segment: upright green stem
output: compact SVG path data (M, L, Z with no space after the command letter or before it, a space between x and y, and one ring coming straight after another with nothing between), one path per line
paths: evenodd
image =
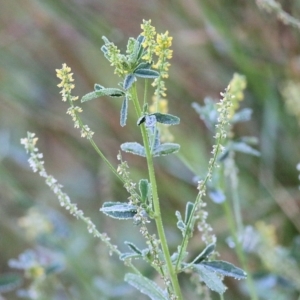
M187 230L185 232L176 264L175 269L178 272L180 269L180 265L184 254L188 245L189 237L191 236L194 226L195 222L195 218L194 217L197 210L202 199L202 196L205 191L206 187L206 185L211 176L213 169L215 166L217 158L221 148L222 142L222 138L220 137L217 142L216 148L207 174L200 187L199 188L199 192L197 196L191 213L188 221L186 225Z
M183 299L180 288L178 278L171 260L171 258L163 226L158 194L155 174L153 161L151 152L148 138L145 125L143 123L141 126L141 131L146 154L147 165L149 174L149 178L151 185L152 190L153 204L155 215L155 220L158 234L160 241L166 264L167 268L174 291L175 294L178 298L178 300L182 300ZM142 111L138 99L136 88L136 84L134 84L132 88L132 98L135 108L138 117L141 117Z

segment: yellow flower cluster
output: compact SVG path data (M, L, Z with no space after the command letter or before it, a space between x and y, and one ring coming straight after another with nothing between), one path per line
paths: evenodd
M62 66L62 69L56 69L56 74L59 79L61 79L61 84L60 82L57 86L63 89L61 91L60 93L62 94L62 101L67 101L70 96L70 101L74 101L78 99L78 97L75 97L71 96L71 90L74 89L75 85L72 82L74 81L73 77L73 73L71 73L71 68L69 67L64 63Z
M160 76L153 81L152 86L156 87L155 94L155 95L159 100L160 98L161 97L166 97L166 91L165 82L161 79L166 78L168 78L168 73L170 64L167 60L172 58L173 51L169 49L171 47L172 43L172 37L169 37L169 34L167 30L164 34L158 34L156 40L155 53L158 57L158 61L156 63L153 67L159 70L160 74Z
M156 32L155 27L151 25L151 20L147 21L143 20L143 24L141 25L141 29L144 31L140 34L145 37L145 39L142 45L145 48L147 48L147 52L146 53L143 57L143 59L149 62L153 61L152 60L152 57L155 50L156 45L155 38Z
M158 61L153 67L157 69L160 69L162 78L168 78L168 71L170 64L167 60L172 58L173 50L168 49L171 47L173 38L168 36L168 31L167 31L163 34L158 34L157 37L157 43L155 47L155 53L158 57Z
M172 45L172 40L173 38L169 36L169 32L167 31L161 34L156 34L156 30L151 24L151 20L147 21L143 20L141 27L144 31L140 34L146 37L142 47L147 48L146 56L145 54L142 58L151 62L154 53L158 58L157 62L153 66L153 68L158 69L160 75L153 81L152 86L156 88L154 94L153 100L153 104L149 108L150 113L154 113L158 111L162 113L168 113L168 102L165 98L167 89L163 80L164 78L168 78L168 73L170 65L171 64L167 61L172 58L173 51L169 49ZM169 130L168 126L160 126L161 140L167 142L172 141L173 137Z
M81 137L85 137L89 139L91 139L94 133L90 129L87 125L83 125L81 120L78 115L78 114L82 112L82 108L73 105L73 101L75 101L79 98L71 95L72 88L73 90L75 86L72 82L74 81L73 77L73 73L71 73L71 68L69 67L64 63L62 66L62 69L56 69L57 76L60 80L61 78L61 83L57 85L57 86L62 88L61 92L63 101L67 101L68 100L70 104L71 105L67 111L67 114L69 114L74 122L74 127L76 128L80 128L81 130Z
M245 76L235 73L233 76L233 77L229 84L230 88L229 93L233 96L232 99L232 105L229 111L229 116L231 119L237 110L238 110L239 106L239 102L241 102L244 98L244 90L246 87L246 80Z

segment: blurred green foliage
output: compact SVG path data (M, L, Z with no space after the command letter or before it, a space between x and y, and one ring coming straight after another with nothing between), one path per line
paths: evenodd
M202 103L205 96L218 98L235 71L245 75L248 83L245 100L241 106L253 108L253 120L235 127L236 136L251 135L259 137L261 158L237 155L242 205L246 224L254 224L260 219L275 226L279 244L290 247L300 230L300 202L296 166L300 159L300 129L295 118L288 114L279 90L285 80L300 81L299 32L282 24L273 16L260 12L253 1L226 1L212 0L168 1L66 0L58 1L11 0L1 2L0 19L0 88L1 92L0 111L0 233L0 273L10 272L7 262L26 250L40 245L63 253L65 257L65 268L51 284L62 286L52 299L129 299L134 292L122 281L126 268L119 264L117 258L109 258L105 248L86 233L85 226L60 209L58 202L44 184L43 180L30 172L26 154L19 141L29 131L38 133L40 150L44 153L47 169L64 185L64 189L85 213L90 216L101 231L107 231L121 249L125 249L124 240L133 235L137 245L144 245L129 222L117 222L104 216L98 211L104 201L124 201L128 196L93 150L74 128L71 119L65 114L67 107L61 102L55 70L65 63L73 69L76 87L74 94L81 96L93 89L94 83L116 87L117 80L100 50L103 34L124 50L128 36L138 36L142 19L150 19L160 33L168 30L173 37L174 53L167 86L170 113L181 117L181 125L171 129L177 143L181 144L180 157L188 160L197 174L205 174L211 148L211 136L191 106L192 102ZM175 156L156 160L163 217L171 249L175 250L180 233L175 227L175 210L183 211L185 203L195 198L196 190L192 172ZM95 133L95 139L102 150L115 163L120 144L128 140L140 140L139 132L127 130L135 125L134 114L129 113L128 128L119 127L119 102L100 99L83 106L83 117ZM64 221L57 225L57 230L67 230L66 236L59 235L54 229L31 237L20 220L33 208L48 220L50 212ZM236 258L225 242L228 232L228 225L220 207L208 200L210 220L219 239L219 251L222 257L235 263ZM144 159L124 155L132 167L131 172L134 178L146 177ZM233 280L229 284L228 299L241 299L241 291ZM294 15L300 17L300 4L296 1L288 1L283 8ZM197 233L191 252L197 253L204 247ZM251 264L253 272L265 272L257 257ZM194 289L189 283L184 281L185 290ZM15 299L14 292L6 294L8 299Z

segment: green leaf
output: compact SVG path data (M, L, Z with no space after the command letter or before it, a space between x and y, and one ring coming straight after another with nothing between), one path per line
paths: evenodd
M124 80L123 85L124 90L128 90L136 80L136 78L134 74L127 74Z
M212 243L210 244L195 258L192 263L195 264L197 264L201 262L207 258L215 249L215 245L216 244Z
M137 77L146 78L155 78L159 77L159 73L156 71L149 69L138 69L134 71L134 73Z
M118 219L123 219L123 220L127 219L131 219L135 216L137 212L137 208L136 206L121 202L105 202L100 210L101 211L105 214L113 218Z
M143 62L141 63L135 68L134 72L140 69L150 69L152 65L152 63L147 62Z
M102 38L105 44L109 44L112 43L108 40L109 39L104 36L102 36Z
M191 214L192 211L194 207L194 203L191 202L187 202L186 206L185 215L185 219L184 223L187 224L188 224Z
M147 198L148 198L149 188L149 183L147 179L141 179L139 182L139 189L141 196L141 200L142 202L146 202Z
M106 59L109 59L108 52L108 50L106 46L104 45L100 48L102 52L103 52Z
M144 157L146 157L145 151L144 147L140 144L136 142L127 142L122 144L121 144L120 148L121 146L122 151L127 152Z
M157 122L169 125L176 125L180 123L180 118L176 116L169 114L155 113L152 115L155 115Z
M228 262L222 261L211 261L209 262L202 262L201 264L205 266L208 269L212 271L220 274L224 276L234 277L236 279L245 279L247 276L246 272L245 272L241 269Z
M125 276L125 281L137 289L142 293L148 296L150 299L155 300L168 300L168 298L163 291L156 283L141 275L139 275L131 273L127 273Z
M223 283L221 278L214 272L210 270L209 270L204 266L201 264L197 265L193 265L193 267L194 271L200 275L200 279L206 284L208 288L220 294L222 294L226 291L226 287Z
M125 95L125 94L122 90L114 88L102 88L100 87L102 86L98 85L94 87L98 89L85 95L81 98L81 102L84 102L95 99L102 96L108 96L116 98L117 97L121 97Z
M142 45L143 41L144 43L145 37L141 35L139 35L137 39L137 40L140 45L139 51L137 55L137 61L139 61L143 55L144 51L145 51L143 46Z
M124 243L135 253L141 255L142 255L142 252L137 246L130 242L126 241Z
M139 60L144 50L142 46L142 42L144 41L144 37L143 36L139 36L136 40L132 38L131 38L128 40L132 43L129 45L127 45L127 52L131 54L129 55L128 59L128 62L133 65L135 65Z
M140 34L137 38L137 40L140 45L144 42L145 38L145 36L141 35Z
M128 97L126 96L123 101L121 108L120 117L120 124L123 128L126 124L127 117L128 111Z
M183 232L185 232L186 228L186 224L181 220L179 220L176 224L178 229Z
M233 151L241 152L247 154L256 156L260 156L260 152L253 148L247 144L243 142L232 142L230 149L235 150Z
M186 224L183 222L181 214L179 211L176 211L175 214L177 218L177 220L178 220L176 224L178 229L182 232L183 236L184 235L186 228Z
M137 124L138 126L145 122L146 118L146 116L144 115L142 116L138 119Z
M104 87L99 84L95 84L94 86L94 90L97 91L104 89Z
M14 273L6 273L0 275L0 294L3 293L9 292L14 290L20 286L22 284L23 280L20 274Z
M92 91L94 92L91 92L85 95L81 98L81 102L84 102L95 99L99 97L96 92L97 91Z
M252 113L252 109L246 108L245 108L237 112L236 112L232 118L231 123L245 122L251 120Z
M116 88L103 88L103 89L95 91L98 96L98 97L103 96L117 97L122 97L126 94L121 90Z
M162 156L167 155L178 152L180 148L180 146L179 144L171 143L165 143L158 146L158 147L154 149L153 154L153 156Z
M120 260L124 261L129 258L138 258L142 256L132 252L127 252L129 253L122 253L119 257Z

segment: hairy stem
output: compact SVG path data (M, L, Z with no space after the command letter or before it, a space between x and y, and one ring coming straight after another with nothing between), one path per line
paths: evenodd
M155 174L153 161L151 152L148 138L145 125L143 124L140 126L146 154L147 165L149 174L149 179L151 184L152 190L153 204L155 215L155 221L159 238L164 256L167 268L173 288L178 300L182 300L181 290L179 284L178 278L171 260L171 258L164 230L163 225L158 194ZM138 100L136 88L136 84L134 84L132 88L132 97L136 112L139 118L142 114L141 108Z

